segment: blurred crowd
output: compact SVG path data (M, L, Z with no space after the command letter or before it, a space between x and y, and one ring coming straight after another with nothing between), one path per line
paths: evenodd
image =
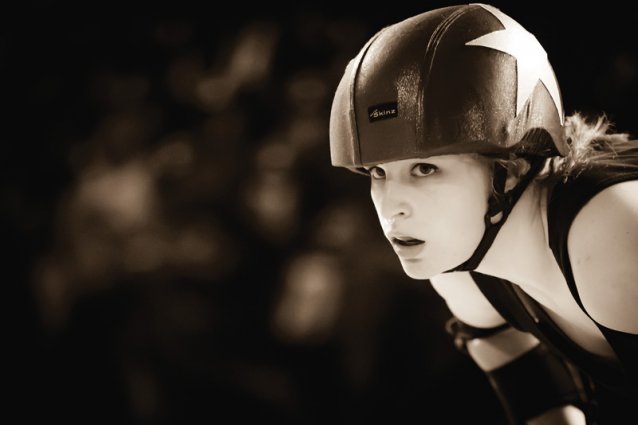
M8 89L20 98L13 106L21 136L5 142L2 214L7 225L9 304L18 310L8 318L16 341L8 344L15 357L7 365L16 378L9 386L23 417L55 418L93 423L131 423L238 422L257 419L289 423L361 422L382 417L426 423L433 417L447 416L446 423L463 423L479 416L491 424L505 421L485 379L466 357L455 351L443 326L450 313L427 282L408 280L381 233L369 196L367 178L329 166L328 121L332 95L347 62L377 29L441 3L361 16L352 12L331 13L309 4L280 12L229 13L191 10L146 15L93 11L93 15L51 19L52 3L35 2L27 25L10 25L1 48ZM590 67L579 74L572 61L554 61L567 107L588 112L608 111L621 130L636 133L635 106L621 103L634 100L638 83L638 54L629 46L592 52ZM541 21L535 29L546 32L545 47L578 55L592 46L567 48L561 37L573 34Z

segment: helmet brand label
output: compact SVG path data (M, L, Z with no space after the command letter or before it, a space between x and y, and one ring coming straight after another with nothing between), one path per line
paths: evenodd
M368 113L369 121L372 122L398 117L398 106L397 102L389 102L381 104L368 107Z

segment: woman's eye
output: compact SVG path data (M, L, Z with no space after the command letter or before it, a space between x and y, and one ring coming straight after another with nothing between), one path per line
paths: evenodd
M425 163L419 163L414 166L412 170L413 175L418 176L428 176L436 172L438 169L437 167L431 164Z
M371 177L371 178L376 179L381 179L385 178L385 172L382 168L378 167L374 166L376 167L372 167L368 170Z

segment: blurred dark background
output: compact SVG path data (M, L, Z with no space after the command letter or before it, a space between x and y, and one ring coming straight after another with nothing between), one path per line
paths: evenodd
M381 419L427 423L440 416L446 423L505 422L496 400L482 374L453 345L443 328L449 312L428 283L405 278L376 221L365 178L330 166L327 130L331 98L348 60L382 27L449 2L379 3L298 2L293 6L261 3L148 5L100 2L79 7L43 1L26 3L5 14L0 39L0 56L6 113L3 142L2 216L5 245L6 355L8 405L24 419L50 419L96 423L156 423L274 421L278 423L360 422ZM637 135L638 65L634 11L612 3L559 9L538 2L492 2L535 34L548 53L560 83L567 113L607 114L619 130Z

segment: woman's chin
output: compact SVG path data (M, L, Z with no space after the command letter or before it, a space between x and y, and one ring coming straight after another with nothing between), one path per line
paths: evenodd
M413 279L421 280L425 280L430 278L436 274L429 273L423 266L416 262L409 260L401 260L401 264L405 273L409 277Z

